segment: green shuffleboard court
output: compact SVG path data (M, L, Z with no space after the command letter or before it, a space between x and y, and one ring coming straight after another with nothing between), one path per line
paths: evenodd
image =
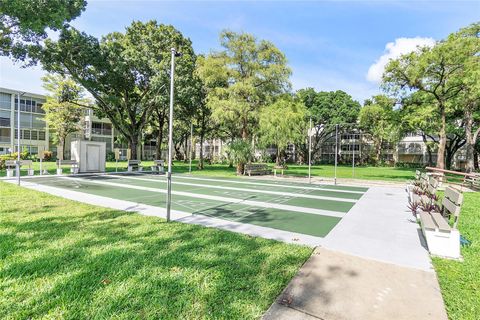
M231 221L320 237L325 237L365 193L368 188L344 186L322 185L263 179L194 177L187 175L173 175L172 209L190 214L211 217ZM52 176L44 176L28 179L29 182L83 193L158 207L163 211L166 204L166 191L167 181L165 176L148 174L106 174L104 175Z

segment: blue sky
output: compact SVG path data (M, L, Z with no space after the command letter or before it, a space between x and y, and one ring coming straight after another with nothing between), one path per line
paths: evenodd
M83 15L73 22L74 26L98 37L113 31L121 31L134 20L146 21L155 18L159 23L171 24L192 40L196 53L207 53L211 50L219 49L218 35L222 28L252 33L259 38L270 40L285 53L293 72L291 80L294 89L313 87L319 90L344 90L360 102L379 91L377 81L382 69L382 61L414 48L416 44L428 44L441 39L460 28L480 19L480 1L209 1L96 1L90 0ZM0 87L43 93L40 78L42 74L41 67L22 69L5 58L0 58ZM367 75L372 66L371 74Z

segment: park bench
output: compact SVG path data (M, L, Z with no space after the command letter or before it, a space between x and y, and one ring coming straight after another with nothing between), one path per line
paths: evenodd
M466 184L471 188L476 190L480 190L480 174L476 173L472 173L465 177L465 184Z
M277 175L277 170L279 170L280 171L282 176L284 175L284 170L287 169L286 166L279 165L275 165L273 168L275 178Z
M419 181L420 181L421 177L421 172L420 170L416 170L415 175L415 179L412 181L407 182L406 189L406 191L409 196L410 199L411 197L412 192L415 187L415 183Z
M433 176L422 176L422 188L421 186L422 191L425 191L432 195L435 195L437 191L439 185L439 181ZM414 192L415 186L414 188L413 184L409 191L408 195L409 195L410 202L419 204L420 203L432 203L433 201L431 198L426 195L419 195ZM424 186L425 182L427 184Z
M79 170L79 166L77 161L75 160L58 160L56 161L57 169L57 175L62 175L63 171L63 166L69 166L70 168L70 173L73 174L78 174Z
M164 160L154 160L154 163L151 167L151 171L154 173L163 174L165 173L164 168Z
M136 170L139 172L140 172L144 169L143 168L141 164L141 160L128 160L127 165L127 170L128 172L132 172L132 171Z
M268 166L267 164L246 164L244 168L244 175L247 175L248 173L248 176L255 175L266 175L271 173L271 171Z
M12 177L14 176L14 172L17 166L17 160L7 160L6 159L5 164L7 171L7 177ZM34 174L34 170L32 167L33 163L32 160L20 160L20 168L26 166L28 167L27 171L29 176L33 176Z
M458 221L462 203L463 201L463 194L460 192L450 187L447 187L442 202L442 212L420 212L420 222L423 234L426 240L429 252L434 255L442 256L456 259L460 258L460 234L457 228ZM451 226L447 220L449 216L453 216L453 226Z

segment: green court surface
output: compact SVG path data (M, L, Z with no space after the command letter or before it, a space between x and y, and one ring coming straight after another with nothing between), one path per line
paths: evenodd
M274 180L265 180L241 178L220 178L194 177L187 175L173 175L172 209L186 213L211 217L248 224L320 237L325 237L361 197L368 188L298 183ZM164 208L166 199L166 176L147 174L111 174L109 175L90 175L70 177L45 176L28 179L28 182L100 196Z

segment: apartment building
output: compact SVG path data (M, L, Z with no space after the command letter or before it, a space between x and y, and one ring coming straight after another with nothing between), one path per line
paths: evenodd
M22 151L26 149L32 154L36 154L40 151L45 150L52 151L55 155L58 147L53 143L51 135L45 121L45 113L42 107L46 100L44 95L27 92L21 92L5 88L0 88L0 154L6 154L17 151L18 135L18 109L20 109L20 142ZM84 130L68 137L66 142L65 151L66 157L69 158L70 154L70 142L75 139L86 139L94 141L101 141L106 142L107 152L113 150L114 140L114 130L111 123L108 119L100 119L93 114L92 110L85 110Z
M36 153L40 150L50 150L50 138L49 131L45 123L45 115L42 106L45 101L45 97L37 94L20 92L4 88L0 88L0 154L5 154L17 151L18 131L18 115L20 112L20 141L22 148L26 148L31 153Z

